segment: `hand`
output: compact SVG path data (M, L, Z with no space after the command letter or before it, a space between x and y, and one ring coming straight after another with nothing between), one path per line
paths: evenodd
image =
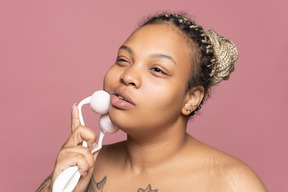
M52 177L51 188L53 187L54 182L61 172L68 168L72 166L78 166L80 174L82 175L77 185L73 191L85 191L88 185L92 175L94 168L94 164L98 154L98 151L93 154L91 153L92 147L98 147L93 145L97 139L96 135L93 131L86 127L80 124L78 107L74 105L72 108L71 117L71 135L62 147L58 155ZM86 143L87 141L88 147L82 147L82 143L85 139Z

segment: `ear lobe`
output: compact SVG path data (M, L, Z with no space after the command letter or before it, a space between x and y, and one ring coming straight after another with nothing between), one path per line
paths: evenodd
M204 97L204 88L202 86L198 86L190 89L191 90L187 92L186 98L187 98L185 103L182 109L182 114L184 115L188 115L194 111L194 110L198 108L198 107L201 103Z
M182 114L184 115L188 115L193 111L192 108L193 108L190 103L186 103L182 109Z

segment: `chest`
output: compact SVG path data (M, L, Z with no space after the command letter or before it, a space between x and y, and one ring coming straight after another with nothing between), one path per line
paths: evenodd
M131 192L175 192L201 192L218 191L219 185L216 178L206 177L208 176L202 173L185 175L184 171L177 172L172 173L166 172L166 174L158 174L146 176L137 176L121 172L110 174L108 172L105 174L95 174L91 180L88 188L88 192L116 192L120 191Z

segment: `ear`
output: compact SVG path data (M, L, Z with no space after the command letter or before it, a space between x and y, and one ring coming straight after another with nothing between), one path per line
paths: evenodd
M193 112L193 111L197 109L197 108L201 103L204 97L204 92L205 94L204 88L201 86L196 86L187 91L185 99L185 102L182 109L182 114L184 115L188 115Z

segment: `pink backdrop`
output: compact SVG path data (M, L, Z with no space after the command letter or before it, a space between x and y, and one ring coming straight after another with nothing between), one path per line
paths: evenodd
M286 56L288 43L287 16L288 1L284 0L267 1L261 0L245 0L241 1L221 0L209 2L188 0L166 1L145 0L141 2L130 0L121 1L69 0L51 0L47 1L31 0L22 1L0 0L0 75L1 93L0 113L1 123L0 146L1 156L0 191L34 191L52 170L57 152L70 133L70 111L73 103L78 102L95 91L102 88L102 80L106 71L114 61L118 48L128 35L136 28L137 24L143 17L163 10L186 11L191 14L198 23L204 25L206 29L213 28L219 33L232 39L239 48L240 57L236 64L236 71L229 80L214 89L212 96L197 116L189 124L189 132L200 140L235 156L246 162L256 171L270 191L288 192L287 174L288 170L287 138L287 101L287 74L288 68ZM84 112L87 125L97 131L97 117L86 107ZM105 137L105 143L110 143L125 139L125 134L119 133Z

